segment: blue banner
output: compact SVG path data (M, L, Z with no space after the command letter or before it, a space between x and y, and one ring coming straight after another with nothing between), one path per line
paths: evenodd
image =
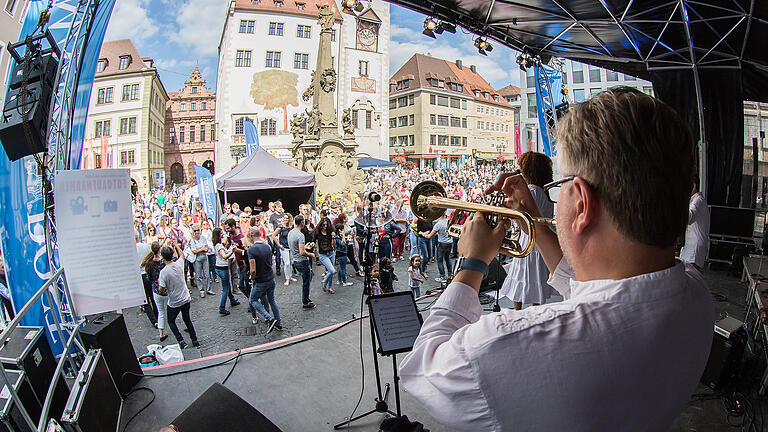
M256 127L252 121L248 120L244 120L243 125L245 135L246 145L246 156L251 155L259 146L259 141L258 132Z
M215 225L217 225L218 218L217 211L217 194L214 180L209 170L201 166L195 165L194 166L195 173L196 175L199 199L208 218L213 220Z
M42 179L34 157L28 156L13 162L9 161L4 151L0 151L0 201L3 207L0 217L0 244L5 262L7 278L14 308L19 311L50 277L51 273L47 251L44 221L44 206L42 192ZM85 118L98 55L106 26L114 4L114 0L102 0L98 5L86 47L83 66L80 71L76 94L76 106L70 151L71 168L79 168L85 124ZM64 345L55 331L55 321L52 314L57 312L53 310L44 296L40 302L36 303L21 321L22 325L45 326L54 353L60 353ZM73 17L73 11L77 10L78 0L57 0L51 11L51 17L48 27L60 48L65 39ZM34 31L36 27L40 13L47 5L47 1L31 0L19 39Z
M547 66L536 63L534 66L536 81L536 100L540 127L544 153L551 157L556 155L556 151L554 137L550 137L547 130L547 119L545 113L546 110L550 110L554 115L555 111L555 107L562 103L565 97L560 91L562 84L562 76L560 72ZM544 83L544 79L549 80L549 90ZM552 94L548 94L551 88Z

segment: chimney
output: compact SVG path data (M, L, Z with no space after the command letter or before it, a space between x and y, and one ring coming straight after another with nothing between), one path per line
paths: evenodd
M461 71L462 67L462 60L458 59L455 62L456 65Z
M470 65L470 71L471 69L472 73L476 73L475 74L477 73L476 66L474 65Z

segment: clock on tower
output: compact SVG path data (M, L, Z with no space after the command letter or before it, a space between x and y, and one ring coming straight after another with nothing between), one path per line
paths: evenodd
M359 19L357 23L357 49L376 52L378 47L378 36L379 24L365 20Z

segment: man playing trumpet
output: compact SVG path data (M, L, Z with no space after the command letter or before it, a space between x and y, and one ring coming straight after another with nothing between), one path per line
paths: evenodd
M430 311L412 350L399 367L405 389L420 400L437 420L458 430L593 431L667 430L695 388L709 355L714 317L710 294L697 269L674 260L674 244L686 228L688 200L693 172L693 140L676 113L664 103L634 89L622 87L606 91L572 109L558 124L559 168L563 176L556 214L557 234L541 223L536 223L536 244L550 272L549 283L564 296L564 301L518 311L508 310L483 316L477 293L488 265L497 252L510 220L491 229L480 214L465 223L459 243L460 260L455 278ZM507 206L539 217L538 209L522 176L502 175L488 192L501 189L508 198Z

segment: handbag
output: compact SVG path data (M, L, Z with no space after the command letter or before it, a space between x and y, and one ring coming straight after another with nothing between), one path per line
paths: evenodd
M188 243L183 250L183 254L185 259L191 264L192 264L196 261L197 257L193 252L191 248L189 243Z

